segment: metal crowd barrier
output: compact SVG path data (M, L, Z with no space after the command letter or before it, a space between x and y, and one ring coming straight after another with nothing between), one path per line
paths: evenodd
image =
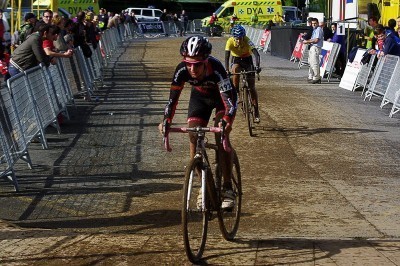
M393 103L389 116L390 117L391 117L400 110L400 67L398 64L397 67L394 72L393 74L393 78L392 78L387 91L389 95L385 95L385 98Z
M58 122L57 117L62 114L69 118L67 106L75 106L74 97L83 93L91 95L96 87L96 82L103 82L103 69L113 54L123 41L134 38L134 31L131 26L121 25L121 27L107 30L103 33L97 49L91 48L93 54L90 58L84 57L81 47L75 48L73 58L59 58L56 65L52 65L48 67L38 66L18 74L7 80L7 88L0 89L0 176L11 182L17 192L19 187L14 168L15 163L20 159L28 163L29 168L33 168L28 151L28 147L32 140L38 139L44 149L49 148L45 135L45 130L49 125L53 125L61 132Z
M308 61L309 55L309 44L307 44L304 50L303 51L303 52L299 61L298 67L299 69L303 66L307 66L309 65Z
M27 146L27 142L25 138L23 129L21 124L21 120L18 113L14 102L8 89L2 89L1 91L0 106L0 144L1 148L0 153L0 177L4 177L12 183L17 192L19 188L17 178L13 168L15 163L20 159L21 159L28 163L28 167L32 170L32 165Z
M7 85L9 90L12 97L11 98L14 103L18 117L22 126L23 135L28 143L34 139L34 138L38 138L41 142L43 147L47 147L47 143L44 137L44 132L41 127L40 118L36 109L38 108L35 104L30 93L29 94L30 86L25 73L20 73L14 76L7 80Z
M263 29L259 29L249 26L243 25L246 31L246 36L250 37L249 38L255 45L258 50L263 50L261 51L266 52L265 45L263 47L261 44L261 40L263 36L264 31Z
M400 57L393 55L386 55L379 58L375 64L376 55L372 55L368 64L362 65L361 69L358 73L356 79L353 89L362 87L363 91L361 95L364 96L364 100L371 100L373 96L382 98L380 106L381 109L387 105L392 104L391 110L388 117L393 117L394 114L400 111Z
M335 69L335 65L340 51L341 45L342 44L336 43L332 43L333 46L332 47L331 53L326 63L325 74L323 74L327 76L328 83L330 80Z
M374 73L370 86L368 86L368 90L366 91L364 100L368 99L371 100L372 96L376 96L383 97L385 94L389 84L394 72L394 70L397 66L399 61L399 57L392 55L388 55L381 57L378 61L378 65L377 69Z
M373 66L375 62L376 56L377 55L372 55L369 62L367 64L363 64L360 71L357 76L356 80L353 87L353 91L359 88L362 88L362 93L361 95L363 96L368 82L371 75Z

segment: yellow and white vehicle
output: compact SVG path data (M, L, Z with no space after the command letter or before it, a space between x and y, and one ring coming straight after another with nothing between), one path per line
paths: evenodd
M237 18L236 24L249 25L251 24L251 17L256 13L258 17L258 22L261 24L267 24L269 20L273 20L275 14L283 15L282 4L280 0L257 1L251 0L229 0L222 4L215 12L217 14L218 20L215 24L219 25L224 28L229 27L231 18L233 14L236 14ZM203 18L202 25L206 28L209 24L210 17Z
M95 14L98 14L99 10L99 5L98 0L37 0L33 2L32 7L33 10L39 9L42 10L49 9L54 11L55 10L65 10L65 11L75 17L77 13L81 11L88 10L93 10Z
M358 18L366 20L368 19L368 15L372 15L378 18L378 12L380 17L379 22L385 26L386 26L389 19L396 19L400 14L400 0L354 0L350 1L340 0L332 0L331 11L332 21L340 21L345 19L354 18ZM357 27L357 20L351 20L355 23L350 24L350 28L353 27L353 28ZM328 12L328 16L330 15Z

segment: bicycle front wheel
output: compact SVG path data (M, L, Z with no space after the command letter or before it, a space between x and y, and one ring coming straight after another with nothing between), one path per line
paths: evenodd
M233 155L232 182L232 187L234 196L235 196L233 209L227 210L221 209L218 215L219 226L223 236L227 240L233 240L237 232L239 226L239 222L241 213L242 197L242 191L241 174L239 161L237 155L235 151L233 151ZM223 194L224 193L220 193L222 198Z
M183 193L182 221L183 231L183 235L185 251L189 260L194 263L198 262L201 258L204 251L206 241L209 217L209 212L207 206L204 210L201 205L201 198L198 204L198 195L201 194L201 170L203 166L202 159L200 158L195 158L191 160L185 174L185 181Z
M244 89L244 97L243 101L244 105L244 110L247 122L248 129L250 136L253 136L253 131L252 133L253 125L253 115L252 106L252 102L249 89L246 86Z

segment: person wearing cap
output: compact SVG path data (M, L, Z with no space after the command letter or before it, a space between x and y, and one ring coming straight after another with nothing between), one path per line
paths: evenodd
M20 44L25 41L28 36L33 32L35 25L37 21L35 14L28 12L30 13L26 13L24 18L25 22L24 23L20 28L19 33L19 44Z

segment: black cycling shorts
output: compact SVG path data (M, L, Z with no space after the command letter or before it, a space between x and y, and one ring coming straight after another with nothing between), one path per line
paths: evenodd
M253 65L253 61L252 56L247 56L249 57L242 57L244 58L238 57L233 57L232 60L232 64L237 64L243 69L247 71L254 70Z
M220 94L218 90L209 94L198 91L194 86L191 91L188 110L188 120L194 120L198 119L205 123L209 122L212 112L215 107L217 115L220 112L225 112L225 107L221 98Z

